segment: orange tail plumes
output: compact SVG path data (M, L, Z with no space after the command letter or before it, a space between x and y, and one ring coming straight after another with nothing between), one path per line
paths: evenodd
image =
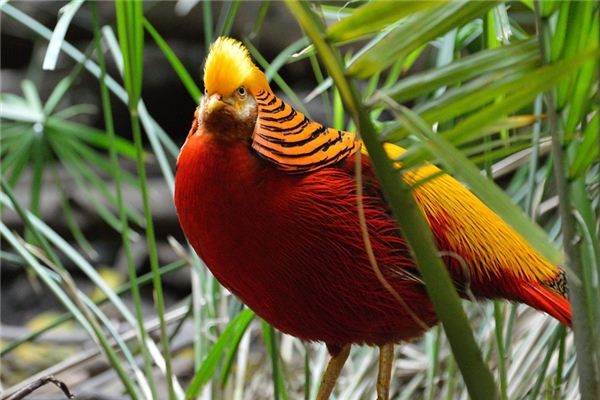
M524 301L531 306L547 313L551 315L565 325L571 328L571 306L567 298L551 289L549 289L537 283L528 282L526 286L524 286L521 294Z

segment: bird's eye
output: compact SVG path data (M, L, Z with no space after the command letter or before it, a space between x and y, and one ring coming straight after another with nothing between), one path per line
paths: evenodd
M237 89L237 94L241 97L245 97L247 93L246 89L242 86Z

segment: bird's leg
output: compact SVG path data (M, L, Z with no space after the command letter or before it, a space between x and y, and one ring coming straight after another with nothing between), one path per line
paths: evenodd
M349 344L340 348L331 346L328 345L328 349L331 355L331 357L322 378L317 396L317 400L328 400L334 388L340 373L349 355L351 345Z
M389 398L390 385L392 368L394 351L394 346L391 342L380 347L379 367L377 383L377 400L388 400Z

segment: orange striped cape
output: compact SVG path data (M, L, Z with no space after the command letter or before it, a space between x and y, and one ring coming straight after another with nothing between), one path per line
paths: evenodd
M338 163L356 152L361 146L354 133L328 128L317 122L311 120L274 95L271 91L260 90L255 97L258 108L258 115L252 139L252 147L260 156L274 164L278 169L291 173L304 173L314 171Z

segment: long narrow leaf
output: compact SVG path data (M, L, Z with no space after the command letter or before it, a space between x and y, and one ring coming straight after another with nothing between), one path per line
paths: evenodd
M61 46L69 26L75 14L84 2L84 0L73 0L61 8L59 12L60 16L58 20L49 42L47 51L43 62L42 69L47 70L53 70L55 69Z
M154 27L150 23L145 17L143 23L145 29L148 31L167 59L178 76L186 89L192 98L194 102L199 102L202 93L187 70L186 69L170 47Z
M405 57L422 45L456 27L464 21L468 21L483 14L495 5L496 1L471 2L462 0L448 3L442 6L421 12L413 15L403 24L389 33L386 38L368 49L350 66L348 73L353 76L364 78L382 70L399 58Z
M405 17L420 11L444 5L445 0L431 1L404 1L400 4L392 1L385 1L377 0L368 3L356 9L355 11L327 29L327 38L335 42L345 42L359 38L373 32L387 28L390 24L398 21Z
M414 74L407 78L401 80L393 86L381 91L398 102L415 98L423 94L429 93L438 88L445 85L452 85L467 81L472 78L496 71L518 66L525 62L539 59L539 52L535 42L529 41L522 43L479 52L456 61L450 64L437 68Z
M195 375L186 392L185 399L192 399L196 397L203 385L207 383L214 373L218 366L219 362L234 339L240 336L241 332L244 332L254 317L254 312L249 309L245 309L234 318L228 325L216 341L207 357L202 363L200 368Z

